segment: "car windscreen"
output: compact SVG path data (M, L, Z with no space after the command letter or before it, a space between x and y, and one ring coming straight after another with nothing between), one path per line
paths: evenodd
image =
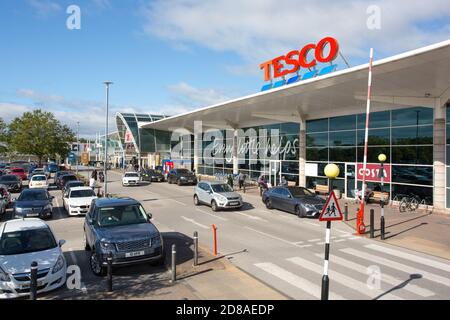
M104 227L112 227L116 226L136 224L143 223L147 222L147 216L143 208L139 205L127 205L125 206L105 207L99 208L98 217L97 222L99 226Z
M84 183L82 182L71 182L69 181L65 186L65 188L70 188L84 186Z
M233 189L227 184L212 184L211 187L214 192L219 193L229 192L233 192Z
M23 191L18 198L18 201L25 201L48 200L47 192L44 190L28 190L30 189Z
M93 190L91 189L88 189L84 190L73 190L70 194L70 198L76 198L91 197L95 197L95 194Z
M46 177L44 176L33 176L32 179L34 181L45 181L46 179Z
M17 173L24 173L24 170L22 169L15 169L13 170L12 171L12 172Z
M0 177L0 181L9 182L19 182L19 178L17 176L13 175L5 175Z
M298 198L300 198L308 196L314 196L316 195L307 189L303 188L288 188L291 193L293 197Z
M63 176L61 179L66 182L69 181L76 181L77 179L78 178L74 175L65 175L67 176Z
M140 176L136 173L127 173L126 172L125 177L138 177Z
M14 255L27 253L47 250L52 249L57 247L56 241L53 235L48 228L42 228L38 229L34 229L24 230L12 232L8 232L3 234L0 240L0 255Z

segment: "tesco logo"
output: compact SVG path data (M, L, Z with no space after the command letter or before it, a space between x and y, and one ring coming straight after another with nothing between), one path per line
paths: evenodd
M308 69L314 67L319 63L325 63L333 61L337 57L339 50L339 45L336 39L332 37L325 37L316 44L311 43L306 45L301 50L293 50L286 54L260 64L260 69L264 69L264 80L269 82L272 78L279 78L291 73L296 73L302 68ZM314 51L314 55L312 57L308 58L309 51ZM325 55L325 48L329 46L329 51Z

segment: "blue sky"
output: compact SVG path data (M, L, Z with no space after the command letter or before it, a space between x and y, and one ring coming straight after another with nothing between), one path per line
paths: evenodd
M430 0L425 2L417 0L375 1L351 0L332 1L258 0L219 0L213 1L175 0L125 0L19 0L15 1L3 0L0 4L0 115L7 121L25 111L40 107L55 113L58 118L74 128L76 121L80 121L81 136L91 136L102 130L104 115L104 80L114 81L111 91L112 114L117 111L129 111L173 114L248 94L257 92L263 83L263 76L258 66L261 62L298 48L310 41L315 42L328 35L335 36L340 42L342 51L352 65L366 63L369 47L374 46L376 59L413 49L450 38L450 0ZM67 7L73 4L81 8L81 30L70 30L66 27ZM369 15L366 8L375 4L380 11L380 29L369 29L366 23Z

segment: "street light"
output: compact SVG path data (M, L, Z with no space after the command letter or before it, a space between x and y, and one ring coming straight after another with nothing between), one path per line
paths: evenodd
M322 278L321 299L324 300L328 300L329 294L329 282L328 271L329 257L330 245L331 225L331 221L328 220L326 226L326 235L324 267L324 273ZM328 179L329 188L329 192L330 198L333 191L333 180L338 176L340 172L339 167L335 164L329 164L324 167L324 172Z
M385 236L385 228L384 207L384 195L383 191L384 185L384 162L385 162L387 158L385 154L379 154L378 159L380 163L380 167L379 176L381 179L381 195L380 199L381 213L380 222L381 236L381 240L384 240Z
M76 173L78 176L78 167L79 161L78 163L79 153L79 121L77 121L77 150L76 167Z
M104 83L106 87L106 108L105 129L105 146L104 155L105 153L104 162L104 195L107 196L107 172L108 152L108 121L109 101L109 86L114 83L110 81L105 81Z

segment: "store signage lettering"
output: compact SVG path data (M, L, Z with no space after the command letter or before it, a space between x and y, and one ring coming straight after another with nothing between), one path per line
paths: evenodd
M381 164L367 164L365 173L366 171L365 177L367 181L380 182L381 178L379 177L380 165ZM384 164L384 181L386 182L390 182L391 180L391 166L388 164ZM357 164L357 179L362 181L364 176L364 171L363 164Z

